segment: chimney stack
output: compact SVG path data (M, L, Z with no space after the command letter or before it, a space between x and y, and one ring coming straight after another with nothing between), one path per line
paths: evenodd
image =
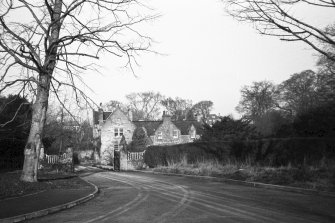
M98 109L98 113L99 125L102 125L103 123L103 114L102 103L100 103L100 105Z
M163 122L168 121L172 122L171 121L171 115L169 115L167 111L163 111L163 117L162 115Z

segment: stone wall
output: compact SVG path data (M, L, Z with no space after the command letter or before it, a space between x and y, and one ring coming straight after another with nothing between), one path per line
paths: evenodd
M141 160L128 160L127 163L127 170L139 170L145 168L144 160L143 159Z
M179 129L173 123L170 116L163 116L163 122L155 132L155 134L153 138L153 145L165 145L180 144L181 142L181 133ZM176 139L173 136L173 131L177 131L178 134ZM163 133L162 134L161 140L159 137L159 132Z
M100 148L101 163L105 165L113 165L114 151L114 146L115 144L119 144L122 137L120 136L115 136L114 132L115 128L122 128L123 130L123 134L125 137L127 143L131 142L133 133L136 127L122 111L118 110L117 110L107 119L106 119L102 127L101 128L101 150Z

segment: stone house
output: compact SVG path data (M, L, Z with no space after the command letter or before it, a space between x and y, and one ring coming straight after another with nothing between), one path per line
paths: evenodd
M94 138L101 140L100 154L101 158L101 163L106 164L110 163L114 156L114 152L121 148L120 142L123 137L128 145L132 140L133 134L136 128L144 128L150 141L149 145L168 145L192 142L200 137L202 130L202 123L198 121L177 121L171 120L171 116L164 112L161 120L157 121L132 121L132 112L125 113L119 109L117 109L113 112L105 112L101 109L98 111L93 111L93 117L94 123L93 134Z

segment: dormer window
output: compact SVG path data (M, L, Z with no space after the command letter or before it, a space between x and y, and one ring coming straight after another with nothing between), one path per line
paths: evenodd
M114 136L117 137L122 137L123 135L123 128L115 128L114 131Z
M173 138L178 138L178 130L173 130Z
M162 133L160 130L158 133L157 131L157 139L162 139L163 138Z

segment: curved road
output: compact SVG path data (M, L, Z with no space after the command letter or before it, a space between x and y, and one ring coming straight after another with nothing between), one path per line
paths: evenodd
M96 184L100 189L99 195L90 201L70 209L29 221L33 222L81 222L85 223L96 222L152 222L156 223L171 222L258 222L302 222L306 223L313 222L335 222L335 198L279 191L200 180L189 178L138 173L97 172L92 169L92 173L87 173L84 178Z

